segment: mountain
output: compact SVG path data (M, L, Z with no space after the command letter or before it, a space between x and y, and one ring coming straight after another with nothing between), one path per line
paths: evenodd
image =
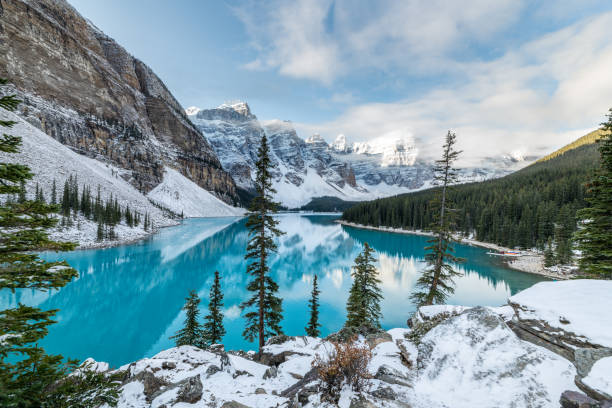
M122 169L118 167L77 153L46 134L17 115L0 109L0 120L10 120L17 123L11 128L3 130L4 133L22 137L22 146L18 154L0 153L0 161L28 165L36 176L25 185L29 196L33 200L36 187L41 189L47 202L51 200L53 184L55 181L58 198L61 199L64 183L70 176L77 177L80 190L86 185L96 194L98 187L103 202L112 196L123 210L129 206L132 211L141 215L148 214L154 229L176 224L167 209L187 217L234 216L243 214L243 210L230 206L182 175L177 171L167 166L164 170L162 182L146 195L121 177ZM76 241L82 246L95 246L102 243L96 242L97 222L77 214L72 226L60 226L53 231L52 237L59 239ZM143 224L132 228L121 222L114 227L119 241L124 242L144 237L149 233L143 229Z
M3 0L0 5L0 52L4 60L0 67L0 76L8 78L14 86L12 90L23 102L20 107L19 116L74 151L117 167L121 177L143 193L152 192L163 180L167 168L176 169L180 174L228 203L237 203L236 186L230 175L223 168L214 150L200 132L190 121L180 105L161 80L146 64L130 55L126 50L94 26L64 0Z
M261 136L265 133L270 141L272 162L277 166L274 175L274 186L277 191L276 199L289 208L300 208L316 197L336 197L344 201L361 201L403 193L430 187L433 177L433 163L419 160L418 149L412 137L405 135L387 135L369 141L349 144L345 136L340 134L330 146L319 134L312 135L304 140L298 136L291 122L276 120L261 122L251 111L246 102L226 103L214 109L187 108L186 112L191 120L206 137L219 157L223 166L233 177L237 185L248 192L253 189L254 164ZM505 162L501 159L489 167L460 169L462 182L485 180L510 173L509 166L515 162Z
M601 132L593 132L541 160L502 178L454 186L449 193L449 198L454 208L458 208L457 230L480 241L494 243L508 247L541 248L551 239L558 239L562 235L555 232L560 228L567 229L565 236L569 237L576 228L575 212L586 205L584 200L585 186L599 162L599 155L595 141L602 136ZM435 189L421 191L357 204L343 212L342 218L347 221L367 225L419 230L427 229L433 221L435 207L431 207ZM555 242L556 248L565 243Z
M572 150L584 145L591 145L604 136L605 132L601 129L597 129L581 137L575 141L539 159L537 162L544 162L560 156L571 150Z

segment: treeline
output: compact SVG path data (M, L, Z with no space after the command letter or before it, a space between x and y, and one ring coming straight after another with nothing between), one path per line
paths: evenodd
M78 176L70 175L64 184L61 195L54 178L49 199L45 197L43 189L36 183L34 197L34 201L59 206L61 218L60 225L64 227L72 227L79 215L98 224L96 240L101 241L105 239L114 240L118 238L114 227L124 221L126 225L132 228L143 224L144 231L149 231L152 227L149 213L142 214L132 209L128 205L121 207L116 196L111 195L103 200L99 184L94 196L90 185L79 187ZM22 181L18 195L8 200L20 203L26 202L26 187Z
M577 227L576 211L586 206L585 197L585 184L599 163L599 155L596 144L588 144L566 152L562 155L547 161L536 163L506 177L482 182L459 185L449 191L449 197L457 210L456 229L467 236L473 234L477 240L510 247L546 249L553 241L558 262L564 264L571 256L571 237ZM346 221L373 226L383 226L416 230L427 230L432 223L435 215L432 204L436 188L358 204L346 210L341 218Z

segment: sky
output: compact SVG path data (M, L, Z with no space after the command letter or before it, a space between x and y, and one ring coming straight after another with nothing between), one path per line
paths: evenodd
M232 100L246 100L257 118L291 120L303 139L317 132L330 142L339 134L344 134L349 142L366 141L381 137L414 140L422 157L436 157L448 129L457 133L463 164L478 164L483 158L504 155L543 155L596 128L612 105L612 0L473 0L469 1L415 0L295 0L291 1L105 0L69 0L74 8L156 72L184 107L210 108Z

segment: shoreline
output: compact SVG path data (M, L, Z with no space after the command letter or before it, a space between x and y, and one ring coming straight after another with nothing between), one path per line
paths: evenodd
M526 273L538 275L553 279L567 280L570 277L544 269L543 264L543 256L531 251L523 251L528 253L528 255L512 259L501 259L508 268ZM376 227L339 220L334 221L340 224L349 227L392 233L416 235L432 237L433 233L427 231L417 230L409 230L387 227ZM458 243L478 247L500 251L512 251L513 249L468 238L461 238Z

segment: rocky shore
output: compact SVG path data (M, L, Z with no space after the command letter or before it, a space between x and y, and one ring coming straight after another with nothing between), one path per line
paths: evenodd
M610 407L612 388L608 368L612 361L612 317L608 312L612 306L612 281L574 280L561 282L542 282L511 297L507 305L496 308L487 307L437 306L422 307L409 321L409 327L381 331L360 329L353 333L345 330L325 338L279 336L269 339L261 355L254 352L225 351L220 344L204 350L189 346L170 349L118 368L123 376L119 408L219 407L228 408L261 407L328 407L359 408L382 407L573 407ZM358 392L345 384L331 402L325 391L325 385L313 362L328 359L334 349L334 342L350 342L371 352L364 386ZM99 371L110 371L107 364L95 363Z

